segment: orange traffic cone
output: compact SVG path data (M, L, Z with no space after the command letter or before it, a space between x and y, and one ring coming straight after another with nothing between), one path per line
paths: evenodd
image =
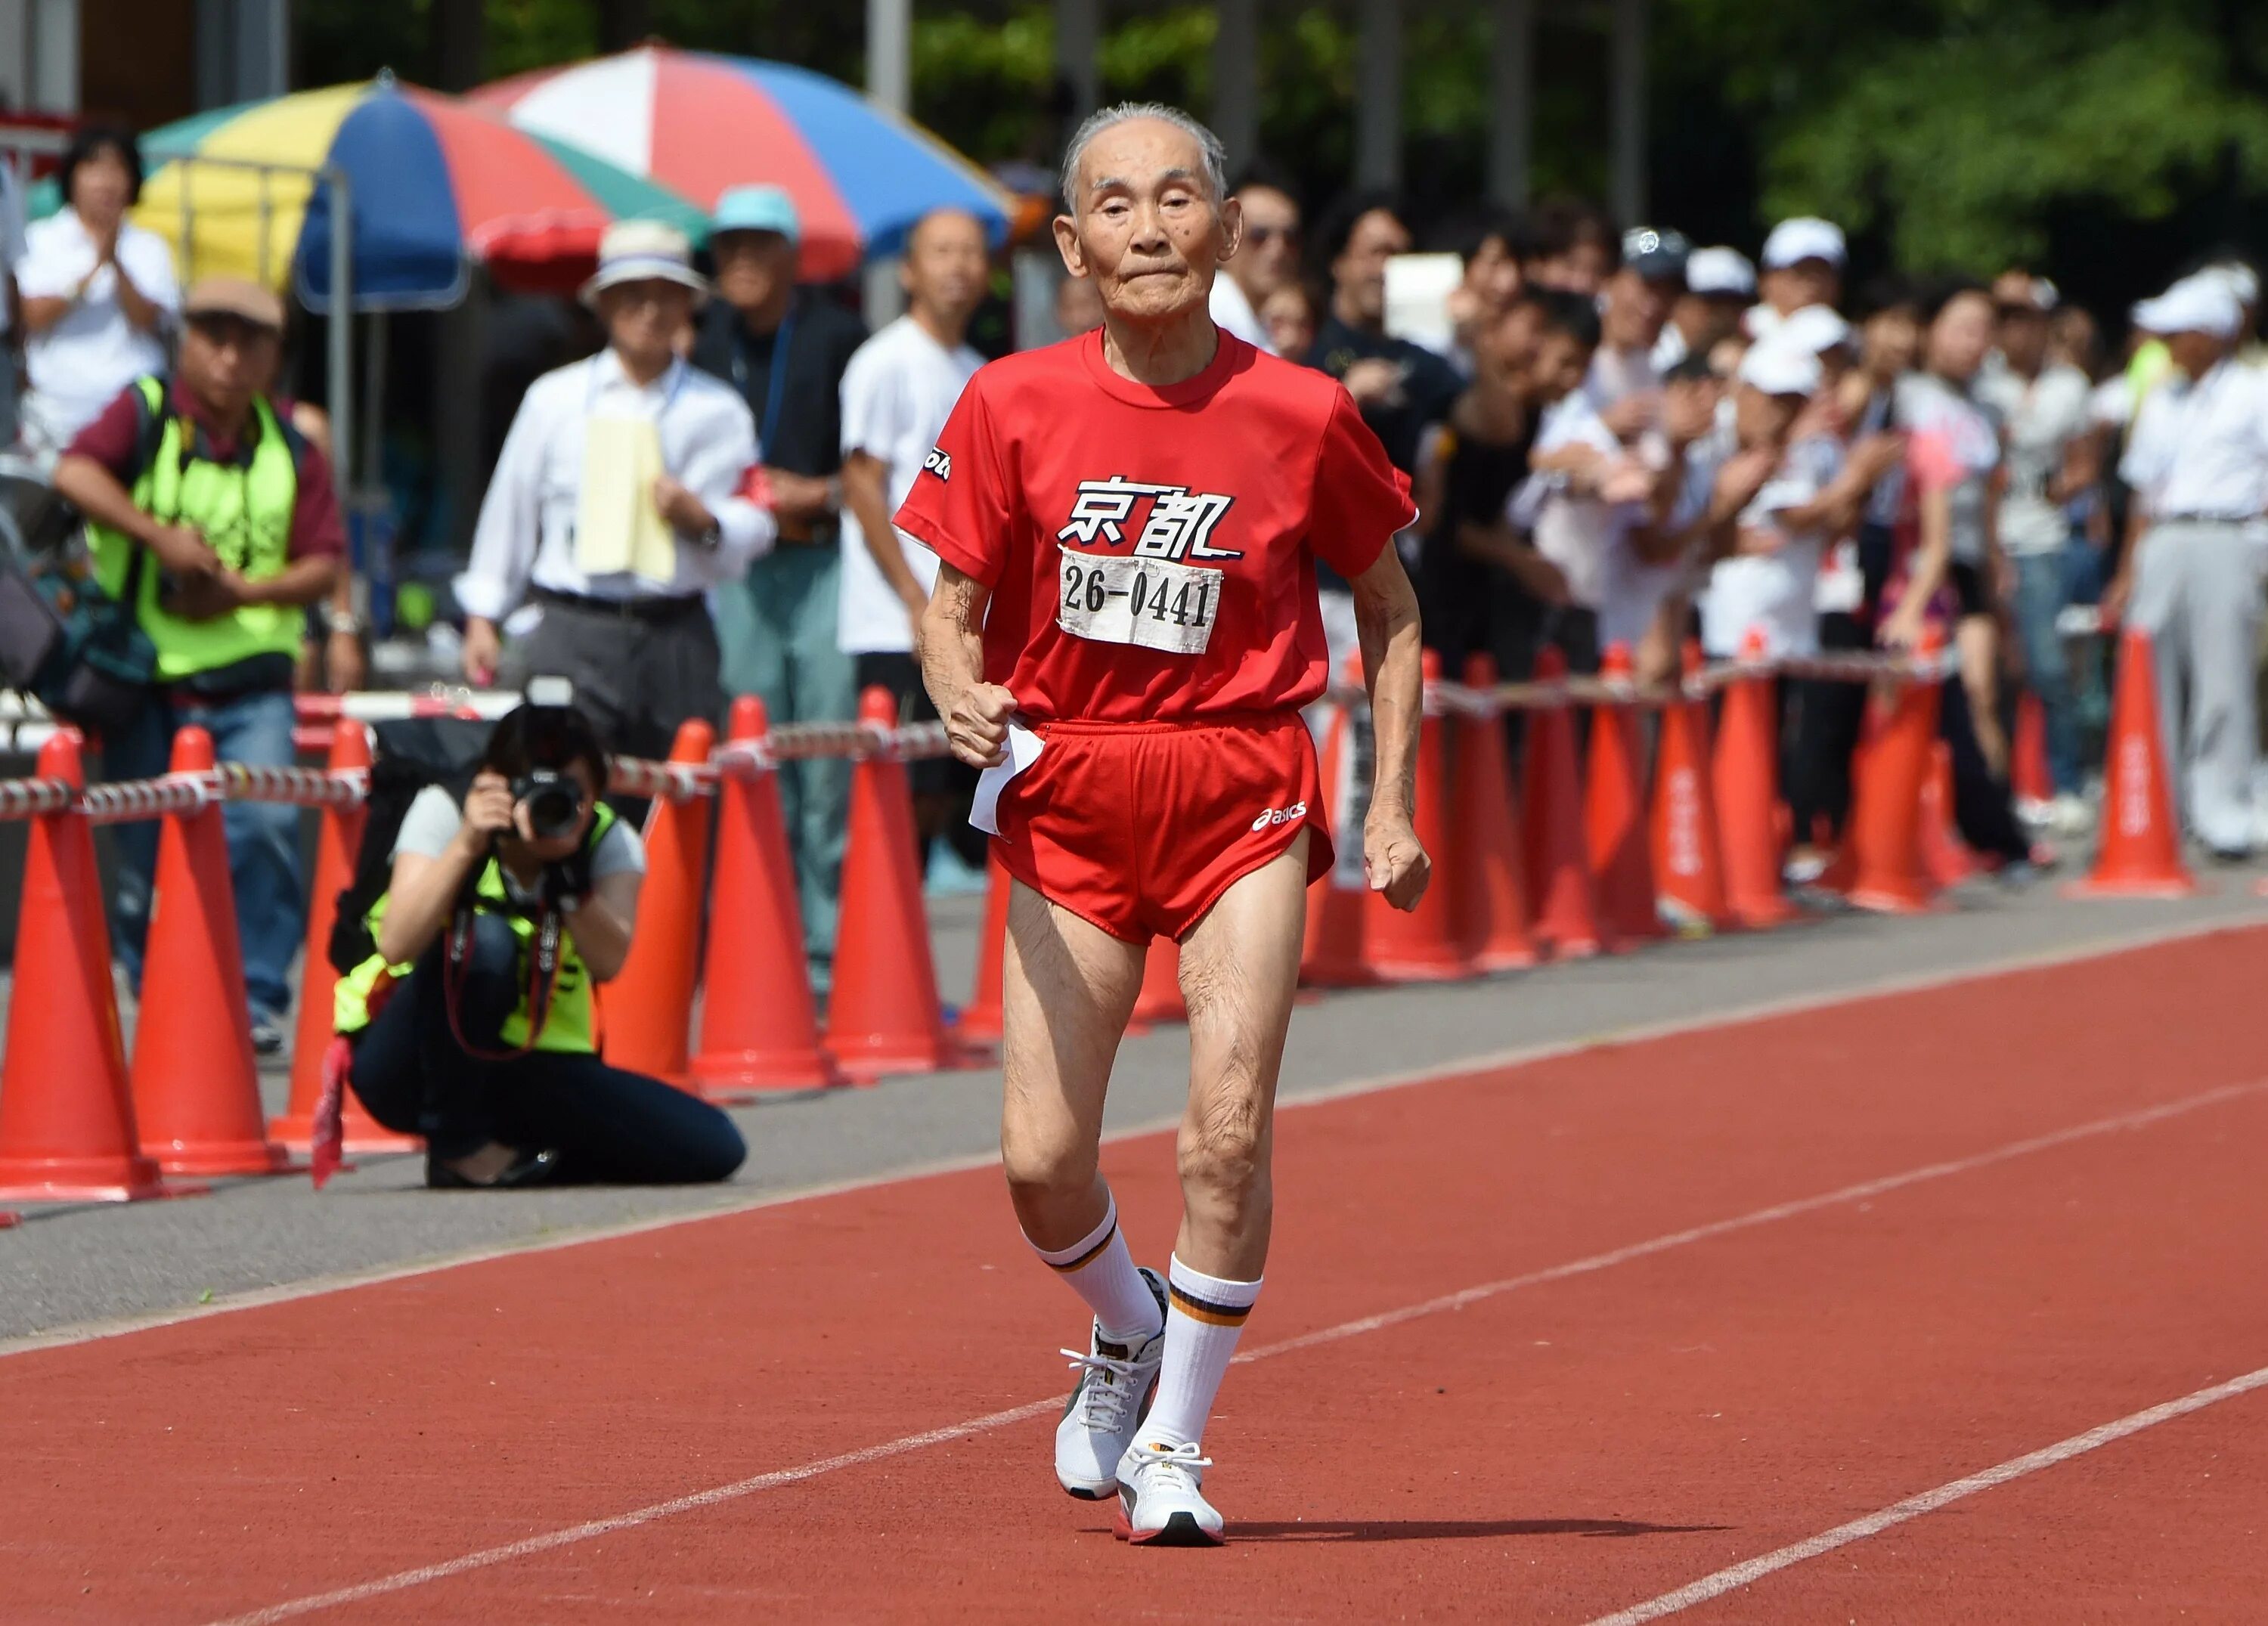
M1007 871L994 853L988 860L989 882L979 939L974 986L970 1001L960 1012L954 1032L964 1042L986 1043L999 1041L1003 1031L1003 984L1007 911L1012 883Z
M1403 911L1388 902L1384 893L1366 892L1363 930L1366 962L1377 981L1388 982L1446 980L1465 975L1469 968L1458 939L1454 895L1467 882L1450 870L1447 834L1448 775L1442 723L1434 707L1428 703L1421 718L1416 762L1416 805L1411 813L1418 838L1437 867L1431 887L1414 910ZM1423 677L1429 687L1440 681L1439 654L1428 650L1423 655Z
M1705 699L1689 697L1673 702L1663 710L1652 820L1652 859L1661 900L1697 924L1720 931L1737 923L1727 901L1710 769L1711 754L1708 706ZM1699 672L1702 663L1698 644L1689 642L1683 652L1683 671L1689 679Z
M1308 889L1301 968L1301 981L1312 985L1329 987L1360 986L1374 981L1363 960L1363 932L1366 889L1340 886L1335 870L1317 879ZM1347 706L1335 707L1320 764L1326 812L1341 856L1359 855L1362 831L1349 817L1355 804L1352 778L1356 754L1353 738L1354 719Z
M1160 935L1152 939L1146 954L1143 980L1130 1019L1132 1024L1144 1026L1187 1021L1188 1012L1178 979L1180 951L1177 942Z
M1657 906L1645 811L1645 780L1638 712L1632 705L1604 702L1594 708L1584 803L1586 852L1591 868L1600 921L1609 939L1618 945L1666 935ZM1604 653L1602 678L1629 680L1633 673L1629 647L1617 642Z
M339 895L351 884L366 817L364 805L324 808L310 898L309 923L302 964L299 1010L295 1035L290 1096L285 1112L269 1121L270 1137L294 1151L306 1151L313 1143L315 1112L323 1090L323 1062L335 1031L334 997L337 975L328 956ZM342 1150L348 1153L409 1152L422 1144L417 1137L398 1135L372 1119L350 1090L342 1100ZM367 727L358 722L342 718L334 725L327 765L333 773L370 768L372 761Z
M291 1165L288 1153L267 1136L251 1040L240 944L220 806L210 804L164 816L130 1078L142 1147L167 1174L254 1174L282 1172ZM210 734L192 725L174 735L170 768L180 775L209 772L216 763Z
M1598 954L1603 948L1585 842L1582 806L1571 714L1567 707L1546 705L1528 716L1521 819L1528 895L1535 909L1532 933L1558 958L1578 958ZM1540 651L1534 673L1538 682L1565 678L1565 656L1554 647Z
M1922 799L1937 734L1942 686L1933 679L1896 683L1886 695L1879 689L1871 703L1878 713L1874 734L1856 781L1847 838L1855 874L1847 894L1852 906L1878 912L1911 913L1928 909L1933 888L1922 860ZM1941 646L1933 636L1926 637L1919 651L1926 660Z
M1771 675L1756 672L1736 677L1727 688L1712 760L1712 787L1729 910L1741 925L1755 930L1785 923L1799 913L1782 892L1782 835L1778 812L1777 720ZM1760 663L1764 654L1763 636L1751 630L1743 642L1742 660Z
M708 862L710 796L701 795L681 801L658 798L652 803L644 834L647 863L630 953L620 972L605 989L601 1053L609 1064L687 1088L691 1012L698 968ZM710 759L715 732L707 721L695 717L680 725L668 761L697 767Z
M2055 792L2047 757L2044 707L2038 695L2027 689L2019 699L2012 767L2012 791L2021 803L2043 803L2051 799Z
M689 1088L705 1100L730 1100L764 1090L817 1088L843 1081L821 1046L796 887L775 775L769 768L750 775L729 774L720 782L714 887L717 901L707 944L699 1048L687 1068ZM770 731L762 700L745 695L733 701L727 725L732 741L761 740Z
M1933 884L1940 889L1955 887L1977 875L1983 868L1959 833L1955 815L1950 747L1940 739L1933 746L1930 769L1922 791L1920 835L1923 867Z
M1453 825L1446 865L1457 882L1459 940L1472 968L1484 972L1532 966L1539 956L1530 938L1519 824L1501 715L1468 715L1458 719L1453 771ZM1493 658L1484 653L1469 656L1463 676L1467 687L1485 692L1495 688L1498 677Z
M140 1152L112 976L111 953L91 831L79 812L63 811L38 815L30 821L0 1088L0 1197L22 1200L129 1200L169 1196L155 1161ZM39 751L38 776L64 781L76 791L84 787L79 735L60 728Z
M2073 896L2188 896L2198 889L2182 860L2170 777L2161 730L2151 639L2141 629L2130 625L2122 634L2110 734L2102 833L2094 866L2087 877L2066 889Z
M884 1074L936 1071L948 1057L917 869L909 789L904 763L880 754L860 759L854 768L846 855L842 875L840 923L826 1042L843 1071L856 1083L871 1083ZM873 726L895 727L896 703L886 689L870 687L862 697L859 720Z

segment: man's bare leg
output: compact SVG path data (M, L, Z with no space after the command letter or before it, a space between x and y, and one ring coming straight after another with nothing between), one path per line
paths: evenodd
M1172 1262L1166 1348L1157 1400L1136 1438L1136 1449L1197 1446L1239 1334L1261 1286L1272 1221L1271 1149L1274 1097L1296 987L1305 917L1307 835L1303 831L1285 853L1236 882L1183 942L1181 975L1191 1034L1191 1089L1177 1144L1185 1210Z

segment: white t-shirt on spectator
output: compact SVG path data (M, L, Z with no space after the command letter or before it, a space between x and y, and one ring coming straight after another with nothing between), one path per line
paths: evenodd
M2090 385L2085 375L2069 365L2050 364L2030 381L2003 366L1992 367L1978 377L1977 397L1998 412L2003 425L2007 482L1998 516L1998 537L2002 549L2012 555L2039 555L2060 550L2070 541L2072 527L2065 504L2048 497L2049 485L2060 475L2070 441L2090 429Z
M909 314L891 321L868 338L851 357L841 384L842 453L863 452L886 465L887 503L891 513L905 500L969 378L983 365L983 356L964 343L948 349ZM841 526L842 568L838 610L839 645L848 653L910 652L911 628L905 607L876 565L858 517L845 506ZM895 539L915 576L925 589L933 585L939 567L936 554L900 529Z
M1210 313L1217 325L1260 349L1264 354L1276 355L1275 349L1267 329L1241 285L1223 268L1215 276L1209 300Z
M26 401L26 423L59 446L67 443L137 377L166 371L168 357L162 334L142 332L129 320L117 294L117 268L107 266L93 278L84 298L26 346L29 393ZM24 256L15 267L20 292L26 298L70 297L98 263L95 243L73 210L68 208L28 229ZM180 301L170 247L162 238L129 222L121 224L115 259L140 293L172 318L178 315Z
M1841 450L1830 437L1812 437L1793 445L1736 520L1741 532L1765 531L1779 536L1780 547L1768 553L1735 553L1716 563L1700 602L1704 649L1714 658L1731 658L1742 653L1744 638L1752 629L1764 634L1766 656L1809 655L1819 650L1817 593L1822 559L1822 537L1816 532L1792 532L1779 521L1782 511L1811 504L1838 471Z
M1567 493L1564 476L1538 474L1516 489L1506 511L1517 527L1532 528L1535 545L1566 577L1572 601L1597 613L1601 649L1617 642L1636 646L1663 599L1679 579L1680 563L1646 564L1631 548L1628 533L1645 519L1643 503L1611 503ZM1580 390L1549 409L1541 424L1535 449L1539 455L1570 445L1587 445L1609 457L1627 457L1628 453Z

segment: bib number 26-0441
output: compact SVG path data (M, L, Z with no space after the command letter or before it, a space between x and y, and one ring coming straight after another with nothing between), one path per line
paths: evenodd
M1202 653L1206 648L1217 618L1223 577L1219 570L1158 559L1081 554L1062 548L1057 624L1064 631L1084 638L1182 654Z

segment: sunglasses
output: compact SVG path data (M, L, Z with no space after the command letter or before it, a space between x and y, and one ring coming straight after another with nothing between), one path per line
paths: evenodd
M1245 240L1256 246L1263 246L1274 240L1296 241L1298 234L1296 229L1289 227L1264 225L1250 225L1245 231Z

